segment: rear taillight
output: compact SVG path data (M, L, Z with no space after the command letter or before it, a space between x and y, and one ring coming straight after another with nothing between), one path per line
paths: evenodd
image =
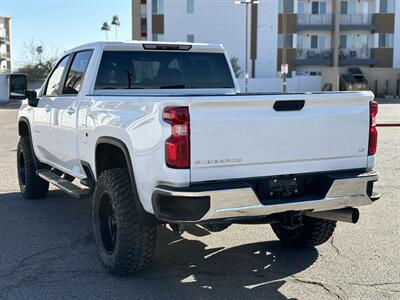
M370 104L370 123L369 136L369 140L368 155L375 155L377 149L377 145L378 133L376 127L376 117L378 113L378 103L375 101L371 101Z
M163 112L163 120L168 123L172 126L171 136L166 140L165 147L165 155L166 165L171 168L180 169L186 169L190 168L190 124L189 111L188 107L166 107Z

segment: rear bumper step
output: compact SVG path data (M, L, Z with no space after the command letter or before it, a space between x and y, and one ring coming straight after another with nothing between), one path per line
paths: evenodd
M336 176L324 197L317 199L295 198L264 200L260 199L252 187L245 184L235 186L224 185L219 189L214 186L206 185L201 187L195 186L187 188L179 188L164 186L157 187L153 194L153 207L157 218L164 221L181 223L204 222L211 220L232 219L264 216L291 211L301 211L314 212L335 210L350 207L357 207L371 204L379 198L379 194L372 192L372 183L378 180L379 173L374 171L364 173L354 174L350 176Z

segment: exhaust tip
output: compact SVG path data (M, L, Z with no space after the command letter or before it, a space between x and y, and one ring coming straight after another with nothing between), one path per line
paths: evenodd
M352 211L352 223L355 224L358 222L360 215L359 210L355 208Z

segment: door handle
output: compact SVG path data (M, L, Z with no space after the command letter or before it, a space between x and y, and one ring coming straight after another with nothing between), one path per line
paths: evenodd
M51 110L51 109L50 105L46 104L44 107L44 109L46 112L50 112Z
M68 107L66 111L68 114L72 114L75 113L76 110L71 106L69 107Z

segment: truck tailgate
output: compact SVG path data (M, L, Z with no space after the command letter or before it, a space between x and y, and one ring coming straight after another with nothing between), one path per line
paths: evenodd
M369 129L369 101L373 100L373 94L369 92L358 92L354 93L337 93L272 95L212 96L192 97L190 101L191 151L191 182L290 174L361 168L365 168L367 164ZM304 100L304 107L299 110L287 102ZM274 109L274 104L278 101L284 104L278 110Z

